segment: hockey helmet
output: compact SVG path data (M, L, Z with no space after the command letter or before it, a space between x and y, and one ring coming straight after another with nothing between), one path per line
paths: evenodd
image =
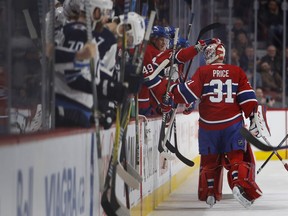
M174 38L175 34L175 30L176 31L174 27L172 26L167 26L169 27L165 27L165 30L168 35L171 39Z
M182 37L179 37L177 43L177 49L182 48L186 48L190 46L190 45L189 41ZM169 44L169 48L172 48L173 46L174 40L172 39L170 39Z
M169 38L169 34L168 36L167 32L164 27L157 25L158 26L153 26L152 28L151 37L160 37Z
M145 22L143 17L138 14L134 12L128 12L127 17L127 22L126 20L127 27L126 32L127 42L127 46L128 48L132 48L136 46L137 45L141 44L144 38L145 30ZM124 15L121 15L119 16L120 22L117 27L117 31L118 35L122 36L122 34L120 31L120 27L122 27L125 22L124 19Z
M102 17L106 17L111 18L114 16L113 3L111 0L90 0L90 10L91 16L94 21L98 21L102 19ZM100 10L100 18L98 19L96 19L93 15L96 8L99 8Z
M63 26L65 24L66 20L64 13L63 7L61 6L62 7L57 7L55 10L55 26L56 28L60 26Z
M81 9L82 10L84 9L83 0L65 0L63 4L63 11L66 18L69 19L80 16Z
M212 43L207 46L204 51L204 56L206 63L207 64L211 64L216 61L219 62L223 62L225 57L225 49L223 44L221 43Z

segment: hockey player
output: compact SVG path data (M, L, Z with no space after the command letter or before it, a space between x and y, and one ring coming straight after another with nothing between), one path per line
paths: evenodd
M99 67L101 61L96 41L87 43L86 20L84 9L83 1L79 0L65 0L63 5L64 13L67 18L68 22L63 28L63 40L56 48L56 53L55 57L57 74L56 72L56 89L55 87L57 108L56 113L56 126L58 121L59 125L78 125L89 127L90 123L89 119L91 114L91 108L93 104L93 100L91 78L89 69L89 63L91 58L95 58L95 68L93 68L96 74L96 79L98 98L99 100L104 99L114 100L117 102L122 102L129 90L128 83L121 83L108 80L104 81L100 79L99 73L100 73ZM95 23L94 13L97 9L96 0L91 0L91 14L93 19L93 23ZM66 110L62 108L66 106Z
M153 26L152 31L150 38L149 44L147 46L143 62L143 74L144 78L149 75L153 73L155 69L155 65L153 65L153 59L161 52L165 51L169 43L169 36L166 31L164 27L160 26ZM155 114L155 110L153 110L153 104L151 104L149 86L147 85L142 85L139 94L138 98L139 106L139 114L148 116L154 114Z
M168 81L169 77L164 77L162 80L161 76L153 76L153 74L157 70L148 71L143 69L144 76L144 80L148 80L144 82L144 83L151 92L151 93L156 100L161 104L161 112L168 113L170 112L170 106L167 107L162 103L163 99L164 94L165 96ZM207 43L212 43L216 41L216 39L212 38L214 39L204 40L199 40L196 45L187 47L185 48L180 48L180 50L176 50L174 64L183 64L188 61L191 60L201 51L207 46ZM153 60L153 64L156 69L164 67L163 63L166 62L166 67L171 65L169 64L172 53L172 49L169 49L165 51L158 54ZM152 75L153 79L147 79L147 77L151 77ZM190 103L185 103L188 104L192 104L192 102Z
M219 39L218 43L214 43L207 46L204 51L204 55L207 65L199 67L191 79L183 83L171 86L171 92L176 103L190 103L198 99L200 100L199 109L199 152L201 156L198 192L198 196L199 200L207 202L211 207L222 198L223 167L228 170L228 182L234 196L243 206L248 207L258 198L262 195L262 191L255 182L255 165L254 156L250 146L240 134L239 129L244 125L242 113L246 118L250 118L252 123L250 128L256 135L259 131L255 124L255 117L254 113L257 112L258 105L254 91L249 83L244 71L239 66L224 64L225 49Z

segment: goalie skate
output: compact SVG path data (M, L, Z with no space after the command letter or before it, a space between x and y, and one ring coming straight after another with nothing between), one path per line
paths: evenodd
M206 202L210 207L211 209L213 206L216 202L215 197L213 196L208 196L206 200Z
M251 201L247 199L245 195L246 195L242 188L238 186L234 186L233 190L232 193L233 191L233 196L240 204L246 208L248 208L253 204L253 200Z

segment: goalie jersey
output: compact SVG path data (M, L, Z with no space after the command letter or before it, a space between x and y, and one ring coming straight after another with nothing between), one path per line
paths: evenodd
M171 86L175 99L175 103L190 103L198 99L200 100L199 107L199 111L200 117L199 122L199 126L205 129L212 130L218 130L223 129L235 123L243 120L242 112L247 119L253 110L258 105L256 98L255 93L250 84L244 71L238 66L219 63L215 64L207 65L199 67L193 76L191 80L185 82L177 85Z

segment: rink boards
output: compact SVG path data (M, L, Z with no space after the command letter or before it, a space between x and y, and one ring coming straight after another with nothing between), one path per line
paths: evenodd
M115 130L113 126L110 130L101 130L102 156L103 166L98 170L97 155L96 151L91 152L92 146L96 150L93 129L58 129L52 132L33 135L19 135L5 138L1 138L0 151L0 215L44 215L48 216L61 215L102 215L103 212L100 205L99 180L99 175L104 178L106 173L115 135ZM184 181L186 177L199 167L198 146L198 139L197 135L198 127L198 111L188 115L177 114L177 133L179 149L183 155L197 163L193 168L188 167L177 159L171 161L165 160L159 153L157 148L161 123L161 118L145 119L140 117L140 142L137 148L135 141L135 122L131 121L128 127L127 139L128 161L144 178L139 190L130 189L130 195L131 215L146 215L151 211ZM287 132L287 110L270 111L267 115L272 135L269 141L277 146ZM118 199L125 205L125 197L123 181L117 176L116 192ZM267 154L255 150L256 159L266 158ZM286 151L282 151L283 158L287 158ZM171 140L174 145L173 135Z

